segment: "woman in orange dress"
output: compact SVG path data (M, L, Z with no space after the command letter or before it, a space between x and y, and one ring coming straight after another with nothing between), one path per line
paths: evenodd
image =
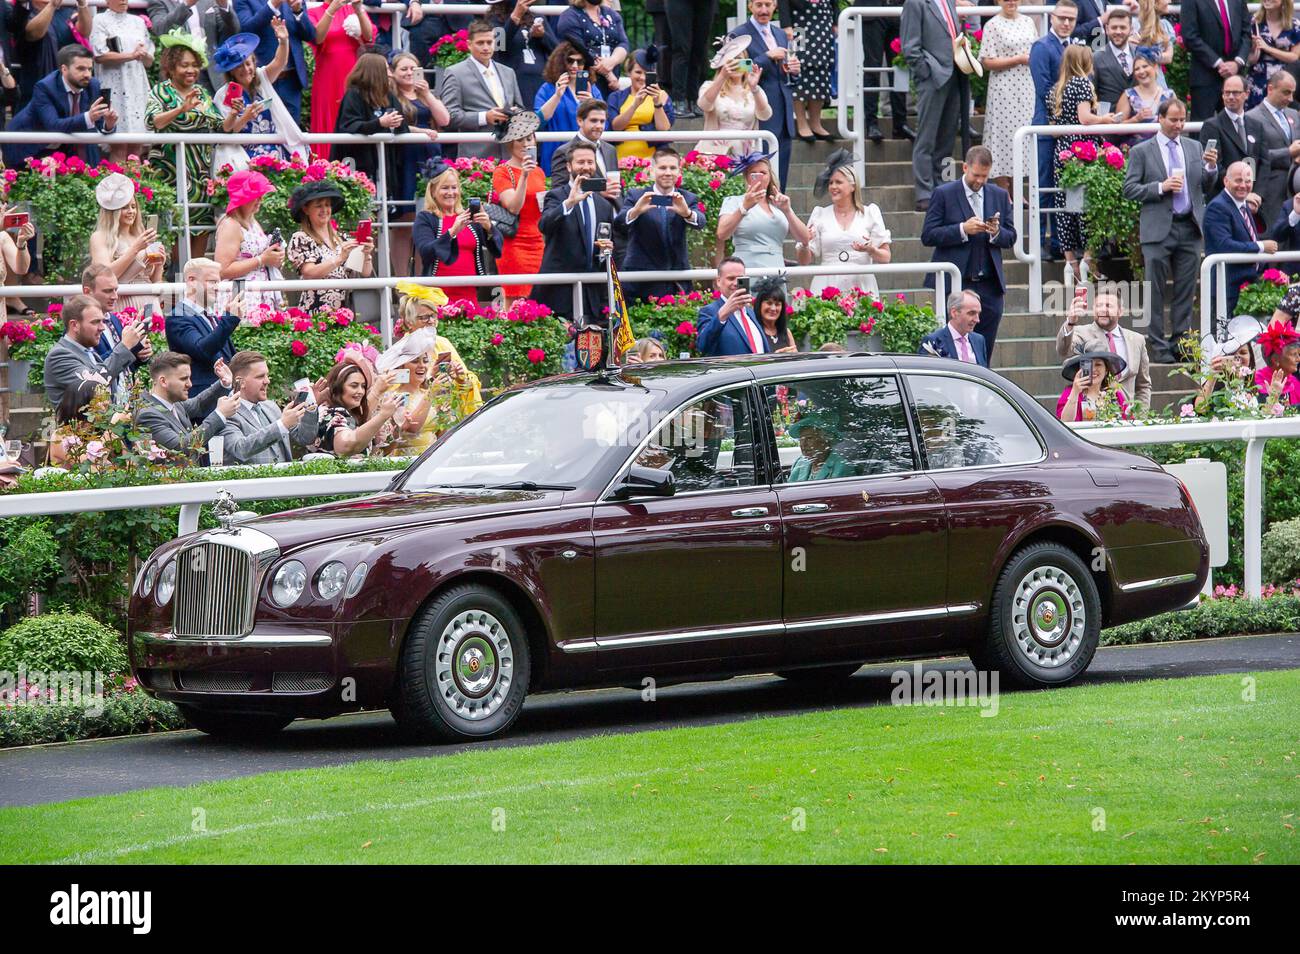
M545 177L537 163L537 144L533 133L523 127L506 132L509 159L497 167L493 175L492 188L498 203L507 210L518 215L518 226L515 236L504 239L504 248L497 265L500 274L531 274L539 271L544 249L544 241L539 228L542 206L546 193ZM503 288L508 309L517 298L527 297L531 293L532 285L508 285Z

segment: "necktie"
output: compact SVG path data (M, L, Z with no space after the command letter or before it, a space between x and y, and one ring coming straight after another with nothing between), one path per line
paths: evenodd
M1180 191L1173 193L1173 211L1175 215L1182 215L1190 211L1190 200L1188 194L1188 186L1187 178L1184 174L1183 181L1183 186ZM1177 140L1168 140L1166 144L1169 160L1169 171L1171 175L1176 172L1180 172L1184 170L1182 153Z
M1225 0L1218 0L1218 7L1221 18L1224 37L1224 52L1226 58L1231 58L1233 54L1231 32L1230 20L1225 2Z
M772 32L770 23L762 26L761 31L761 35L767 50L775 49L776 45Z
M1290 120L1284 111L1275 108L1270 105L1270 108L1278 124L1289 139L1292 135Z
M955 39L957 36L957 32L954 21L947 5L947 0L935 0L941 12L947 28L951 37Z
M1250 213L1247 207L1243 205L1240 208L1240 212L1245 223L1249 234L1252 241L1258 241L1257 231Z
M70 107L69 117L75 117L81 112L80 107L80 91L71 91L69 94L69 109Z
M1116 55L1122 70L1127 75L1130 73L1130 69L1128 61L1127 52L1122 50Z
M751 353L759 354L762 350L756 338L753 329L746 313L742 309L738 314L740 325L747 339Z
M505 108L504 94L498 77L494 69L488 68L484 74L487 85L495 103L498 108Z
M974 216L983 220L982 199L982 191L972 191L969 196L969 200L971 205Z
M1106 335L1108 344L1108 348L1111 353L1117 353L1113 332L1107 332Z
M962 335L957 337L957 342L961 361L965 363L975 363L969 346L967 336Z
M578 206L581 217L581 221L585 244L587 251L586 259L589 265L593 258L594 241L592 237L591 222L592 217L588 208L589 199L583 199Z

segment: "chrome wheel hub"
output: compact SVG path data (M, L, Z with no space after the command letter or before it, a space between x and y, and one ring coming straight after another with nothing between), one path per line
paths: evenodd
M1017 645L1024 656L1035 665L1046 668L1057 668L1069 662L1076 654L1084 638L1087 622L1082 590L1070 574L1056 566L1042 566L1029 571L1017 585L1011 607L1011 628Z
M461 613L448 622L439 638L434 668L438 693L455 714L472 721L482 720L496 712L505 701L513 681L513 653L510 638L500 621L491 614L480 610L469 610Z

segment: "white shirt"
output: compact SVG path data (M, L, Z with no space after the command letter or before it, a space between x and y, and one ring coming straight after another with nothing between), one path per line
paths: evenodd
M579 132L576 138L581 142L591 145L595 150L596 160L598 169L603 176L607 173L607 168L605 160L600 147L600 143L594 140L590 140Z
M965 334L959 334L953 326L949 322L948 329L954 341L954 346L956 350L956 356L957 360L967 363L977 364L978 362L974 352L973 346L969 339L969 335ZM965 352L968 357L963 356L963 341L965 345Z
M1129 357L1127 351L1127 345L1122 331L1117 324L1109 333L1104 331L1098 325L1098 330L1103 332L1103 336L1108 334L1113 335L1112 339L1115 347L1115 353L1124 359L1126 364L1126 371L1130 366ZM1109 342L1106 349L1109 350Z

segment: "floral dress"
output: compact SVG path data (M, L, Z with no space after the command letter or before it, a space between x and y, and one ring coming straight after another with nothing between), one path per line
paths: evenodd
M1265 99L1268 79L1286 65L1269 54L1262 51L1259 59L1251 68L1246 109L1254 108ZM1289 51L1300 44L1300 18L1293 18L1289 27L1274 38L1267 22L1251 20L1263 43L1276 49Z
M207 91L200 85L196 84L200 99L198 110L183 111L163 130L156 130L154 118L160 113L170 111L180 106L185 99L169 79L151 87L146 104L146 122L150 130L168 133L206 133L221 132L222 117ZM212 210L206 190L207 179L211 170L213 150L212 145L186 144L185 151L187 182L187 202L190 206L190 223L211 226L213 222ZM164 180L176 185L175 144L168 143L154 146L149 157L151 164L159 168Z
M1095 102L1095 91L1091 81L1086 77L1072 77L1062 91L1061 107L1059 112L1053 111L1050 118L1053 125L1079 125L1078 107L1081 102ZM1054 229L1062 249L1077 252L1083 251L1087 246L1082 213L1059 212L1054 214ZM1063 163L1060 158L1061 152L1068 152L1076 142L1083 141L1097 142L1096 138L1083 135L1067 135L1056 138L1056 147L1053 157L1054 184L1059 186ZM1054 101L1049 97L1048 106L1054 107Z
M233 112L240 112L261 99L256 90L242 87L242 96L232 106L225 103L230 84L225 84L217 91L215 102L223 120ZM265 107L258 113L241 129L233 130L237 133L265 135L277 135L277 126L270 107ZM281 144L261 142L243 146L250 159L263 155L268 155L287 161L291 158L289 151Z
M258 257L271 246L271 238L255 219L250 227L244 228L238 255L238 259L250 259ZM283 307L283 295L277 291L257 291L249 289L244 292L244 304L246 316L249 309L258 305L264 305L277 310ZM260 266L243 276L244 281L272 281L282 279L282 273L276 267ZM217 311L224 314L229 301L233 296L231 283L223 282L218 297Z
M142 60L133 60L114 64L96 64L95 73L102 86L113 91L113 107L119 115L118 133L144 133L149 130L146 124L146 102L149 92L149 78ZM99 55L111 52L108 43L109 37L117 37L120 52L130 52L142 43L151 56L156 49L143 20L134 14L100 10L95 14L90 39L94 54Z
M1036 95L1030 67L1026 64L991 72L988 80L987 103L983 141L993 152L992 177L1012 176L1014 172L1014 137L1019 128L1032 124ZM986 22L981 45L981 57L1011 57L1028 54L1037 37L1037 30L1033 19L1023 14L1012 18L997 15ZM1028 169L1027 138L1022 151L1026 156L1024 168Z
M1175 97L1175 92L1165 87L1160 88L1154 100L1149 102L1142 99L1140 92L1134 86L1125 90L1124 94L1134 115L1140 114L1142 108L1149 108L1154 116L1158 115L1159 106L1167 100ZM1154 137L1155 133L1135 134L1130 142L1135 143Z
M296 231L290 240L286 252L286 259L300 275L304 264L319 264L334 256L336 249L321 243L303 231ZM303 291L300 296L299 307L307 312L332 311L345 307L349 293L338 287ZM340 265L323 277L331 279L345 279L353 277L344 265Z
M760 102L761 89L757 92L749 90L744 84L740 85L740 95L735 97L727 95L729 89L735 90L734 84L719 91L710 109L704 106L704 91L711 85L711 81L702 84L697 99L704 114L703 130L757 130L761 121L765 121L772 117L772 108L765 98ZM739 156L756 148L755 141L739 140L701 140L696 147L699 152L715 155L733 154Z

